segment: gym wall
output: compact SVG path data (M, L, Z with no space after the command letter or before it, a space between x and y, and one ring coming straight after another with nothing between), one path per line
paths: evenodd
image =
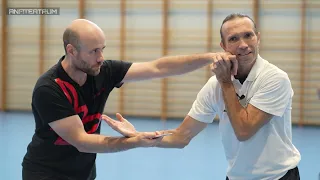
M32 90L38 77L56 63L64 53L62 41L62 35L65 28L71 21L77 18L86 18L96 23L104 30L107 40L107 47L104 53L106 59L126 60L134 62L154 60L162 56L222 51L219 45L220 41L219 29L224 18L229 14L235 12L245 13L253 17L256 22L261 35L260 55L288 73L294 90L292 121L301 125L305 124L320 125L320 103L317 94L320 78L319 44L320 20L320 0L270 0L266 1L258 0L195 0L110 0L106 1L90 0L70 0L66 1L58 0L53 1L45 0L1 0L1 28L2 33L0 46L1 52L1 61L0 86L1 90L0 103L1 110L30 111ZM116 89L111 93L104 112L111 115L120 112L126 116L157 117L162 119L175 118L183 118L189 110L198 92L212 74L207 66L198 70L184 75L162 79L125 84L121 89ZM6 15L6 7L28 7L32 8L55 7L60 7L60 15L35 16L29 15Z

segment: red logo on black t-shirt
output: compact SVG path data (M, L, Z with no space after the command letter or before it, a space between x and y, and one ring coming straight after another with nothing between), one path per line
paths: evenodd
M70 83L57 78L55 80L59 86L60 86L68 100L72 104L74 109L77 114L83 114L81 118L84 126L88 123L93 121L97 119L99 119L99 121L98 122L93 124L90 129L90 130L86 132L90 134L95 133L99 126L101 114L99 113L94 114L90 115L88 113L88 109L86 105L86 104L79 106L79 101L78 94L76 90ZM56 145L70 145L69 143L64 140L60 137L59 136L55 142Z

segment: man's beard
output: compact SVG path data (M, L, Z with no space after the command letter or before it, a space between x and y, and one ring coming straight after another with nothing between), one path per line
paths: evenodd
M80 63L80 67L78 69L85 73L89 75L94 76L98 75L100 73L100 69L98 69L96 70L91 67L87 62L80 58L79 59Z

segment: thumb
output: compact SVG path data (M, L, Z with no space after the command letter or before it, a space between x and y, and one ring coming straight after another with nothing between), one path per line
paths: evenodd
M123 122L125 120L121 114L120 113L116 113L116 116L119 121Z

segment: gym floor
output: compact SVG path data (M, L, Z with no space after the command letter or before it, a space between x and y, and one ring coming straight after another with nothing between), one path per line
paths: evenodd
M97 158L97 180L113 179L120 180L141 180L145 179L162 180L224 180L227 166L218 130L218 123L212 123L194 139L188 146L183 149L140 148L127 151L109 154L99 154ZM21 162L34 131L34 122L33 115L28 112L0 112L0 157L1 161L0 170L1 179L10 180L17 180L21 179ZM320 169L320 127L303 127L293 126L293 142L302 155L302 159L299 165L301 180L318 180ZM126 118L135 125L136 129L140 131L150 131L174 128L180 124L181 120L168 120L164 122L158 119L134 118ZM102 134L118 136L119 134L102 122Z

